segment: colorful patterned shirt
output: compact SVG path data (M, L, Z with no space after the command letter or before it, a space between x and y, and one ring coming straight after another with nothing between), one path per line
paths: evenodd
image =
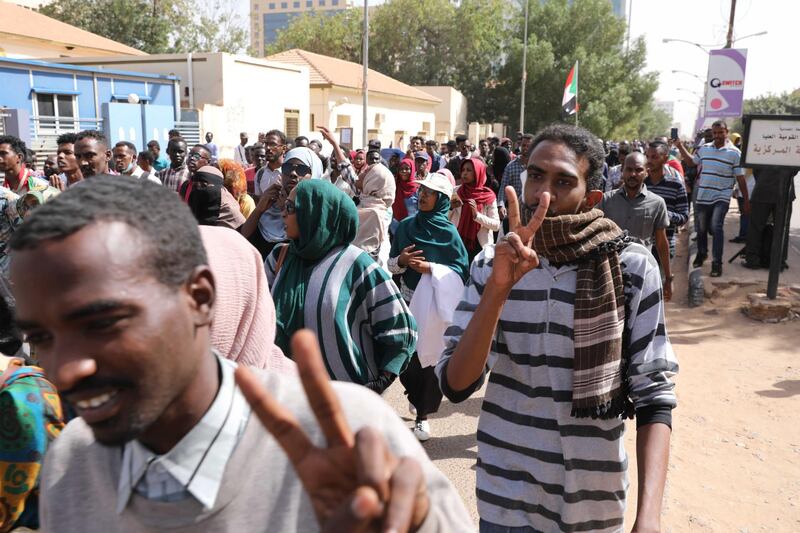
M50 445L63 429L63 416L59 396L54 386L46 379L42 370L38 367L10 365L3 373L10 373L0 388L0 407L3 429L0 433L0 531L8 531L16 527L27 527L38 528L38 509L39 477L43 458Z

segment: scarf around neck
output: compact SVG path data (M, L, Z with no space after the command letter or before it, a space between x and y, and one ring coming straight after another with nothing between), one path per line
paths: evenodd
M410 167L410 176L408 181L403 181L399 176L399 171L396 179L396 195L392 206L394 219L401 221L409 216L405 201L416 193L418 188L418 182L416 182L415 169L415 164L413 160L406 158L401 161L400 166L407 165Z
M464 241L467 250L474 251L480 247L477 236L481 226L473 217L472 211L466 203L470 200L475 200L480 214L486 205L492 204L496 199L494 192L486 186L487 177L485 163L477 157L461 161L460 169L469 163L474 167L474 181L470 183L462 183L457 193L463 204L461 208L460 217L458 223L458 231Z
M627 244L624 232L597 208L584 213L546 218L534 237L533 246L537 253L555 264L577 263L577 274L574 316L574 347L572 416L607 419L632 416L632 405L629 401L625 375L628 355L623 353L623 335L625 320L625 304L624 287L619 252Z
M355 238L358 228L358 214L354 203L349 197L329 181L312 179L300 182L295 189L295 199L296 217L300 235L298 239L291 240L286 258L272 290L276 311L276 343L287 356L291 354L289 341L292 335L304 326L304 309L308 284L316 265L335 248L349 245Z
M397 228L390 252L390 258L398 257L404 248L411 244L415 244L415 250L422 250L426 260L435 263L445 265L461 277L462 281L466 282L469 272L469 264L467 252L455 227L448 219L448 213L451 199L441 192L435 192L438 196L434 209L428 212L420 211L413 217L409 217L402 221ZM417 287L422 274L408 267L402 275L404 283L413 290Z

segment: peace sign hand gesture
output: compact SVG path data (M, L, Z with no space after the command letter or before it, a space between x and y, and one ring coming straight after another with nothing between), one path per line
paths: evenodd
M518 198L513 187L509 186L505 188L509 222L509 231L500 241L495 248L492 271L490 278L498 287L509 290L528 272L539 265L539 259L537 253L532 247L534 236L541 226L549 208L550 196L546 191L540 196L539 203L535 212L527 225L522 225Z
M309 496L322 532L413 531L421 525L428 513L429 503L423 472L419 463L410 457L399 458L393 455L382 435L370 427L363 428L354 436L347 423L339 400L330 384L315 335L306 329L292 337L292 351L307 398L327 442L327 446L316 447L305 433L296 417L276 401L253 374L241 365L236 371L236 380L243 394L262 423L284 450Z

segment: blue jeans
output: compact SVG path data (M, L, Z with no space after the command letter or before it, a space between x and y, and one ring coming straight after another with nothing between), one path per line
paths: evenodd
M708 256L708 231L710 230L713 236L712 257L713 262L721 263L724 246L724 223L725 217L729 208L729 202L720 201L710 205L695 204L695 215L697 234L698 255Z

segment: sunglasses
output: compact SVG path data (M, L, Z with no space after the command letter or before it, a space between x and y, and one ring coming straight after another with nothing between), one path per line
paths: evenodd
M296 206L294 202L287 200L285 203L285 210L288 215L291 215L296 213Z
M281 172L285 175L289 175L293 172L300 177L308 175L312 172L311 168L304 164L291 164L287 162L281 166Z

